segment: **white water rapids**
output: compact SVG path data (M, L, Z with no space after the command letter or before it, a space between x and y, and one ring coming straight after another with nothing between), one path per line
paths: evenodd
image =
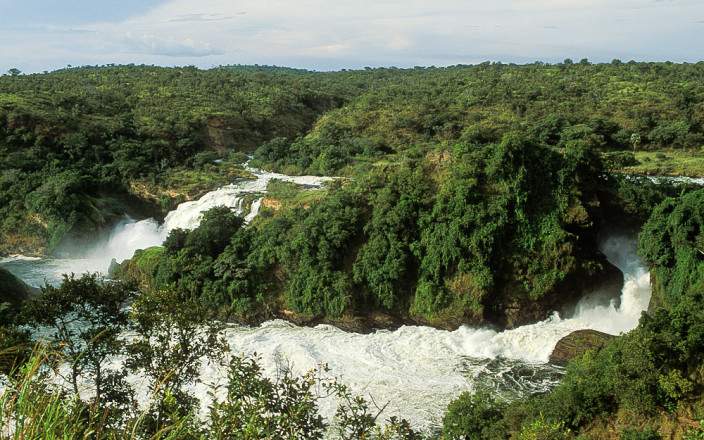
M589 295L581 300L572 317L561 317L556 313L545 321L501 332L485 328L462 327L455 331L446 331L425 327L405 326L393 331L380 330L370 334L347 333L331 326L299 327L280 320L271 321L254 328L237 326L228 327L224 333L233 353L259 354L266 373L275 376L281 361L288 363L297 374L324 364L356 393L373 397L380 405L390 402L384 414L385 418L395 415L408 419L414 427L424 429L437 426L449 401L463 391L482 385L520 395L546 390L555 385L561 376L561 370L547 363L550 354L559 339L576 330L589 329L615 334L632 330L650 301L649 275L635 255L635 239L614 235L602 242L602 250L611 262L624 273L625 282L620 297L604 304L603 300ZM244 215L244 198L249 195L253 201L246 219L254 219L269 181L278 179L318 188L327 179L315 177L293 177L252 170L258 179L234 184L209 193L197 201L184 203L168 215L162 226L153 220L131 221L118 225L107 240L85 258L76 260L42 260L10 259L0 263L32 285L41 285L45 279L54 283L58 274L68 272L105 271L111 259L129 258L135 250L160 244L172 228L196 228L203 211L216 206L227 206ZM226 369L205 365L201 373L204 384L217 384L226 378ZM207 403L210 389L203 384L192 389L195 395ZM323 412L329 416L332 409L324 407Z
M263 171L247 166L246 170L256 177L251 180L243 180L208 193L197 200L182 203L174 210L168 213L162 225L153 219L140 220L126 219L115 226L108 236L94 245L92 249L85 250L81 255L68 258L46 259L33 259L19 256L12 258L0 259L0 263L4 265L27 283L35 287L41 287L47 282L54 284L59 282L64 273L106 272L113 258L118 262L131 258L136 250L143 249L162 244L170 232L176 228L193 229L199 225L203 213L212 208L222 206L230 208L239 215L245 214L245 222L250 223L258 213L269 183L273 180L288 182L310 188L320 188L326 182L334 179L330 177L306 176L291 176ZM252 201L251 206L247 206L246 201L249 197Z
M295 372L302 373L324 363L356 392L373 397L376 402L390 403L384 414L388 417L394 415L406 418L416 427L425 428L437 426L449 401L463 391L471 390L479 384L519 395L546 390L555 385L561 374L559 369L548 364L548 358L558 340L576 330L592 329L617 335L635 328L642 312L646 310L650 299L649 275L638 262L633 239L613 236L603 242L603 250L611 262L624 272L625 280L620 299L601 306L595 298L587 297L580 302L573 317L563 319L556 314L545 321L501 332L483 328L462 327L455 331L444 331L427 327L405 326L394 331L380 330L370 334L348 333L328 325L320 325L314 328L300 327L279 320L268 322L256 328L234 327L226 330L225 335L233 351L260 355L269 375L275 375L278 361L282 359L292 363ZM215 383L226 374L223 370L206 366L203 371L209 382ZM206 398L208 389L204 387L196 391L200 398Z

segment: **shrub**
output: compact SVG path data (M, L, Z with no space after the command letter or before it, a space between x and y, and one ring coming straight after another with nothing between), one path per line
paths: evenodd
M483 391L473 394L466 392L450 403L443 419L443 427L442 434L444 439L448 440L467 439L480 440L503 439L506 428L503 422L503 414L506 404L488 392Z
M635 156L632 152L624 151L619 151L617 152L611 152L603 154L603 160L605 165L607 169L618 169L630 166L638 165L639 163Z
M563 422L548 422L541 418L541 419L534 421L522 429L518 437L519 440L568 440L573 438L570 430L566 429Z
M620 440L660 440L661 437L657 431L651 428L641 430L628 429L621 433Z

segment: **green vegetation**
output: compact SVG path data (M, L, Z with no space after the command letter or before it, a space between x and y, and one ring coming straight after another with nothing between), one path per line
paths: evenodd
M384 78L340 108L326 113L306 135L297 138L275 139L262 145L255 153L256 162L285 171L329 174L338 171L355 173L354 166L366 162L416 154L431 145L461 143L481 145L500 141L509 131L522 130L542 145L563 146L569 141L584 140L591 148L604 150L679 149L698 149L704 146L701 111L704 94L701 84L703 65L648 64L576 65L563 64L550 66L539 64L521 66L486 63L478 66L404 70L393 69L347 74L360 76L358 81Z
M608 343L601 350L589 352L569 364L566 375L560 385L548 394L508 405L485 399L480 400L483 413L500 411L502 416L483 417L461 433L470 433L478 429L488 429L502 423L505 428L496 438L503 438L510 433L520 432L538 421L600 438L594 422L610 420L623 430L622 438L660 438L658 433L651 430L637 431L645 421L659 427L664 437L668 424L678 426L677 419L684 420L691 416L701 417L704 412L702 393L704 382L701 373L704 366L704 335L702 331L704 298L704 189L662 202L653 212L641 234L639 251L652 270L654 297L651 312L643 316L637 329ZM451 404L445 419L446 432L458 435L451 427L461 426L456 420L473 420L478 410L465 402L473 402L471 397L464 396ZM692 430L688 436L697 435Z
M634 154L634 162L625 164L621 169L624 172L629 173L649 175L662 175L704 177L704 151L698 150L693 151L668 149L661 151L639 151Z
M0 306L4 305L7 306L16 305L27 299L31 294L31 288L7 270L0 268Z
M115 222L126 212L134 214L135 198L168 210L176 202L199 194L243 173L232 166L244 158L230 153L251 151L265 141L279 136L294 137L305 132L320 114L338 105L350 93L326 82L325 78L291 71L271 71L243 68L225 68L203 71L193 68L174 69L126 66L61 70L48 75L2 76L0 80L0 252L46 253L55 249L69 233L80 236ZM225 163L213 164L214 159L225 159Z
M29 354L30 347L27 332L17 327L17 317L23 302L30 298L33 292L31 288L5 269L0 268L0 375L8 374L24 362Z
M330 184L324 196L296 190L287 184L273 182L270 197L283 200L282 209L266 213L248 228L225 208L207 212L200 227L192 231L172 231L163 251L149 250L124 265L123 276L157 290L174 289L185 298L196 299L224 317L248 321L268 318L286 309L305 319L333 318L379 311L451 328L465 322L517 325L535 317L505 314L508 305L533 303L537 319L559 305L578 298L586 280L605 270L606 261L596 248L595 225L598 221L597 179L602 171L599 159L582 143L575 141L559 151L537 145L515 134L498 143L480 147L459 146L415 160L378 167L351 180Z
M233 66L207 70L137 66L114 66L67 69L43 75L7 75L0 78L0 252L49 253L69 234L80 236L114 222L140 199L163 211L242 173L232 166L243 158L241 152L254 152L256 164L293 173L342 174L356 175L367 171L377 163L392 163L406 158L421 157L439 145L478 146L500 142L507 133L518 131L540 145L562 148L572 141L581 141L594 150L649 150L653 149L696 150L703 146L704 65L700 64L644 63L529 65L522 66L486 63L476 66L459 66L446 68L388 69L318 73L287 69ZM682 164L678 158L667 172L700 172L698 164Z
M506 404L490 393L485 391L472 394L466 392L450 403L443 421L443 437L450 439L465 437L480 440L501 438L506 430L503 415Z
M571 361L563 381L553 392L507 403L495 396L466 394L450 404L443 426L443 438L534 439L603 438L606 432L628 440L686 435L682 420L690 420L688 439L701 437L691 418L702 418L704 315L704 191L660 186L619 173L702 174L701 151L704 146L704 64L640 63L529 65L484 64L436 69L379 69L322 73L273 68L227 67L211 69L117 66L68 69L45 75L15 75L0 77L0 253L46 254L60 248L70 237L86 239L123 216L152 216L234 179L249 177L240 164L252 153L254 165L288 173L344 176L317 192L273 181L261 215L249 226L224 207L208 211L197 230L173 230L163 246L141 251L114 271L122 281L105 283L95 277L70 278L24 305L0 306L0 367L10 383L0 398L0 424L16 423L15 438L37 438L41 433L98 438L321 438L333 428L344 438L389 439L420 438L402 420L378 427L376 410L320 370L300 378L283 371L278 382L264 378L255 358L229 358L227 394L210 405L210 424L201 424L195 414L200 403L187 390L199 384L198 361L224 362L225 345L212 318L256 322L278 315L301 321L337 320L380 312L405 320L446 327L487 322L508 327L532 322L573 301L610 270L597 245L597 234L606 222L641 227L640 253L652 269L654 292L652 309L635 330ZM21 323L48 327L50 341L31 355ZM319 389L338 398L334 428L319 417ZM139 408L124 374L141 374L149 391L149 405ZM66 391L49 387L47 374L58 365L69 366ZM126 371L108 372L102 368L112 355L126 359ZM78 400L79 377L94 391L89 399ZM128 342L117 336L129 328L133 335Z

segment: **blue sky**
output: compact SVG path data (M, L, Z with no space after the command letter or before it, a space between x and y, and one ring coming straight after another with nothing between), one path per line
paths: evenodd
M372 66L448 65L489 60L506 62L559 61L567 57L609 62L612 58L644 60L698 61L704 59L704 2L700 0L291 0L25 0L0 0L0 72L15 66L26 72L50 70L71 65L122 63L211 66L240 63L274 64L323 70Z
M0 0L0 25L4 27L9 26L22 27L36 25L76 25L102 21L118 21L143 13L165 1L146 0L21 0Z

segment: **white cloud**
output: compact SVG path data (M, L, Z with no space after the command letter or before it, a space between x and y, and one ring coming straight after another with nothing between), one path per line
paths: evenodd
M196 13L192 14L187 14L169 19L168 22L210 22L230 20L236 17L233 15L229 16L220 14L215 14ZM241 12L237 15L247 15Z
M160 37L148 34L135 35L129 32L124 35L124 51L145 54L161 55L175 57L204 57L223 54L223 51L212 47L210 43L196 41L188 37L180 39L173 37Z
M244 63L273 64L322 69L382 65L408 66L427 64L443 65L491 60L526 62L537 60L556 61L568 57L608 61L612 58L699 60L704 52L701 25L695 21L704 18L704 4L697 0L493 0L266 0L170 0L140 15L120 22L96 23L80 28L95 31L94 35L72 35L60 41L47 41L48 37L30 32L8 41L0 28L0 49L10 48L26 65L36 66L58 54L73 54L65 61L75 64L87 59L91 63L132 62L194 64L206 67L219 64ZM12 55L0 61L12 62Z

